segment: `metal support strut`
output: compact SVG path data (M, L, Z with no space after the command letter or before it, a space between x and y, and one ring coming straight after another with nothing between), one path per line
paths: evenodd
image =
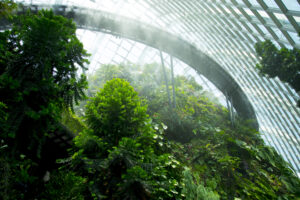
M173 62L173 58L174 57L170 56L170 60L171 70L172 83L173 97L173 108L176 108L176 102L175 95L176 97L175 92L175 82L174 77Z
M171 103L170 93L169 90L168 85L168 81L165 69L163 56L161 50L160 52L161 62L163 71L164 77L166 83L166 87L168 98L170 108L172 104Z

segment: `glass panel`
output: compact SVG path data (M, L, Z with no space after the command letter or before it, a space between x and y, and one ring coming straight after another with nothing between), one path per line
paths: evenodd
M264 0L264 4L265 2L269 8L278 8L278 6L274 0Z
M297 23L300 23L300 17L296 16L293 16L293 17Z
M252 6L256 6L261 8L260 4L257 4L259 3L255 0L248 0L251 4Z
M283 2L287 8L287 9L291 10L300 11L300 5L298 1L296 0L287 0L283 1Z
M253 12L248 8L244 8L244 11L250 16L254 16Z
M288 33L291 37L295 43L299 43L300 42L300 38L298 34L299 33L291 32L289 31Z

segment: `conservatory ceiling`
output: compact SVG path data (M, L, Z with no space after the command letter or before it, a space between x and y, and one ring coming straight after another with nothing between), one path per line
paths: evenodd
M155 27L178 37L199 49L215 61L232 76L252 104L259 124L259 128L266 143L273 146L297 171L300 176L300 111L295 105L300 96L290 87L276 78L270 79L259 76L254 67L258 60L255 54L254 43L270 39L279 47L300 48L300 40L298 36L300 29L300 0L89 0L18 0L24 4L33 4L37 5L44 4L74 6L78 8L84 7L130 18ZM77 33L91 55L90 73L100 64L129 62L142 64L145 63L160 62L159 51L153 48L135 41L99 32L83 29L79 29ZM220 98L221 103L225 102L224 97L220 91L203 76L199 75L185 63L174 57L175 73L194 76L205 88ZM170 59L168 54L163 54L167 67Z

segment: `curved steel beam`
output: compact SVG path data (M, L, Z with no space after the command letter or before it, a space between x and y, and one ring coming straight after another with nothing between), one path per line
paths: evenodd
M24 6L18 10L18 14L24 13L29 9L33 12L44 9L52 9L57 14L73 19L79 28L102 32L115 35L133 40L147 45L165 52L179 59L191 67L211 81L222 93L232 99L232 103L238 114L240 116L245 119L251 119L254 127L258 130L258 124L254 109L243 91L234 79L217 63L213 59L206 55L194 46L186 41L170 33L149 25L143 23L139 21L109 13L98 10L90 9L86 8L70 7L62 5L30 5L28 6ZM3 27L10 24L1 21L0 26Z

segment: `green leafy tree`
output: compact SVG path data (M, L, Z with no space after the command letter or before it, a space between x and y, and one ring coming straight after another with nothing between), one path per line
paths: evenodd
M54 15L53 11L40 11L37 15L29 14L15 18L12 30L4 32L4 41L3 45L7 47L7 51L2 58L6 74L22 82L39 80L40 85L47 84L51 88L44 87L41 89L49 89L44 92L43 96L47 95L49 91L54 90L51 94L63 99L66 105L72 107L72 104L82 98L84 95L82 90L86 87L86 80L85 76L77 77L77 71L78 67L86 69L83 64L89 62L84 58L88 55L84 49L82 44L76 36L76 26L72 21L60 16Z
M137 92L134 91L133 87L131 87L129 83L121 79L112 79L105 84L103 89L101 89L99 93L97 93L87 105L86 116L86 121L89 127L94 130L94 133L105 140L109 143L113 145L117 145L119 141L122 137L128 137L141 134L144 123L148 117L146 113L147 108L146 105L143 105L138 96Z
M84 97L83 89L86 88L87 84L85 76L77 77L77 71L78 67L85 69L84 64L88 61L84 58L87 54L76 36L76 29L75 25L72 21L59 16L54 15L52 11L41 11L37 15L29 14L15 18L12 29L0 33L0 49L1 53L0 58L0 101L4 102L7 106L9 129L6 135L10 138L18 137L18 141L30 148L35 148L30 145L43 138L43 134L49 131L55 120L59 118L61 107L72 107L73 103ZM28 124L32 124L30 128L26 128Z
M290 84L292 88L294 88L299 94L300 90L300 50L296 48L292 49L283 48L277 49L276 47L271 41L267 40L268 41L257 43L255 44L255 48L256 52L260 58L260 63L256 65L256 69L257 68L261 74L266 75L272 78L277 77L282 81ZM299 101L297 106L300 106Z
M11 17L11 14L12 12L17 6L14 2L13 0L2 0L0 3L0 20L3 17L7 18Z
M78 169L78 173L82 176L86 177L89 183L90 195L95 198L118 199L171 199L180 198L182 170L180 164L171 154L163 153L164 146L166 146L162 135L164 126L160 125L153 126L146 112L146 107L139 98L133 88L127 81L116 78L107 82L101 90L88 103L85 118L89 128L80 133L74 140L76 150L72 157L73 166Z
M62 110L66 107L72 107L73 103L80 99L84 98L83 90L88 85L84 75L78 77L77 70L79 68L85 69L84 65L88 61L84 58L88 55L76 36L76 26L72 21L60 16L56 16L52 11L47 11L43 10L36 15L29 13L13 18L12 23L12 29L0 33L0 93L1 111L5 110L6 115L1 116L1 123L0 142L4 141L4 147L0 155L1 163L1 170L3 169L7 175L2 185L0 193L6 194L6 199L33 199L38 196L43 187L41 176L43 172L40 166L40 157L43 146L49 135L59 127L59 122Z

